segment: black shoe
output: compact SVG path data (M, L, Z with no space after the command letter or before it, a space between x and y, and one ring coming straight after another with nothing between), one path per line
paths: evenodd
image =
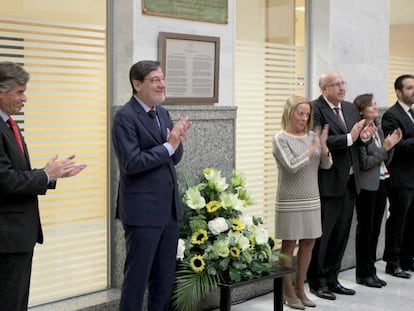
M333 292L338 294L349 295L355 295L355 290L346 288L344 287L338 282L339 283L328 285L328 289Z
M310 288L310 292L318 297L323 299L334 300L336 299L336 296L325 286L317 288Z
M387 284L387 282L381 279L375 274L372 276L377 282L381 283L382 286L386 286Z
M414 262L409 263L411 264L405 264L401 263L401 269L407 271L413 271L414 273Z
M385 271L386 273L396 277L408 279L411 278L411 274L407 272L402 270L399 266L387 265Z
M369 277L361 278L357 277L356 280L357 283L363 285L370 287L379 288L383 287L382 286L382 284L378 279L378 281L373 278L374 277Z

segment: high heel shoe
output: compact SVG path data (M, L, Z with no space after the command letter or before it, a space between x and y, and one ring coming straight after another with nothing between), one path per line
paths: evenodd
M305 307L316 307L316 303L309 299L300 299L302 303Z
M305 307L316 307L316 303L309 299L303 290L299 289L296 289L296 295L301 302Z
M292 298L285 298L284 300L284 304L289 307L293 309L304 310L305 310L305 306L302 303L300 299Z

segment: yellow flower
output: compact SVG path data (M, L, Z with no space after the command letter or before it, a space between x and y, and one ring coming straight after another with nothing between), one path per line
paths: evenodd
M193 271L198 273L203 271L205 268L205 264L206 266L203 256L199 255L194 255L190 260L190 266Z
M277 244L277 241L275 237L271 236L269 236L269 240L268 242L270 246L271 250L272 249L276 248Z
M238 258L240 255L240 249L236 247L231 247L229 251L230 251L230 256L233 258Z
M200 229L192 234L191 239L192 244L195 244L200 245L205 243L208 239L208 235L206 230L202 229Z
M234 217L233 222L232 227L231 227L233 231L240 231L240 232L244 230L245 228L245 224L242 220L235 218Z
M222 202L213 200L208 203L207 202L206 208L208 213L212 213L217 211L221 207L221 203Z
M205 168L203 171L203 172L205 175L209 175L210 173L213 169L211 168Z

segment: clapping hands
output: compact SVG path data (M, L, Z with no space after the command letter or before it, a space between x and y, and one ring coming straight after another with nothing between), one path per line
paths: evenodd
M58 161L58 155L54 155L48 162L44 168L44 170L48 175L50 180L56 180L59 178L65 178L74 176L81 172L81 171L88 166L85 164L78 164L74 161L75 155L72 155L62 160Z
M355 123L351 130L351 136L354 143L358 138L359 137L364 141L366 141L370 139L377 131L378 130L373 121L368 121L364 119L363 119L356 123Z
M387 151L393 148L402 138L402 132L400 128L397 128L390 134L385 138L383 145L384 147Z
M175 125L172 130L171 130L167 128L167 140L175 150L177 149L180 144L185 138L188 132L192 125L192 124L188 117L187 117L180 119Z
M310 146L307 151L308 156L311 157L315 152L320 145L321 149L322 154L327 155L329 154L329 150L327 146L327 141L329 129L329 125L325 124L323 128L317 127L314 130L314 134L312 142Z

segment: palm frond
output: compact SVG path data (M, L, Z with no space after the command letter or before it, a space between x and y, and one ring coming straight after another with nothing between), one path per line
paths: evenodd
M217 287L219 276L210 276L206 270L199 273L196 273L181 266L182 269L179 267L176 273L175 286L172 299L172 304L175 311L191 311L198 310L200 301L209 293Z

